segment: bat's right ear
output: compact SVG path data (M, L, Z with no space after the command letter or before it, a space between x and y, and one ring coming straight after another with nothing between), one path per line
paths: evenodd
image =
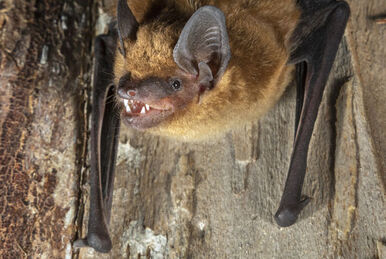
M199 75L200 83L204 85L214 84L221 78L227 67L231 55L228 36L226 28L225 17L222 11L215 7L211 6L205 6L198 9L187 22L183 29L173 52L173 56L175 61L180 68L189 73L195 75Z
M135 40L136 35L139 24L138 23L132 12L127 4L127 0L119 0L117 7L117 14L118 34L120 42L120 47L123 55L125 55L125 53L124 40L131 39L131 40Z

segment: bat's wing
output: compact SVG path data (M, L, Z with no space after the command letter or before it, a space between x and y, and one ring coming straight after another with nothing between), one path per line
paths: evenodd
M112 245L108 230L111 208L113 188L115 164L118 142L120 121L119 112L116 107L114 99L115 93L115 88L113 84L113 62L117 35L111 29L109 34L97 36L95 43L95 62L93 93L93 104L91 126L91 161L90 184L90 205L87 238L75 241L74 246L78 247L89 246L100 252L107 252L111 250Z
M297 77L298 91L295 140L288 174L284 190L278 211L275 215L275 219L278 224L283 227L292 225L297 219L299 213L306 206L309 201L308 197L302 198L301 193L307 165L307 153L310 140L325 86L340 42L344 32L350 11L348 6L344 1L318 0L299 0L298 3L302 10L301 21L295 31L292 38L294 49L291 54L290 63L297 64Z

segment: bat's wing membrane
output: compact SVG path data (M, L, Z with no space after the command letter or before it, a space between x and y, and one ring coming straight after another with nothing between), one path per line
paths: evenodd
M278 224L283 227L292 225L297 219L298 215L303 208L307 205L309 198L302 198L301 193L307 165L307 153L310 140L327 79L335 58L338 47L344 32L350 11L348 6L345 2L327 1L317 1L299 1L299 5L303 10L301 21L295 31L293 36L294 48L289 63L296 63L297 69L298 96L297 101L296 129L294 146L287 178L279 208L275 215L275 219Z
M115 49L116 36L111 29L109 34L97 36L95 43L95 61L93 95L93 104L91 126L91 151L90 192L90 205L87 237L76 241L73 245L77 247L90 246L100 252L107 252L111 250L112 245L108 230L111 208L113 190L114 174L119 134L120 119L118 111L114 101L115 92L115 88L113 84L113 60Z

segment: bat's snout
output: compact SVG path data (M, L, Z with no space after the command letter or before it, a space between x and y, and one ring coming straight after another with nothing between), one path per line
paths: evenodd
M119 87L117 91L118 96L124 99L130 99L136 96L137 94L137 90L135 89L126 89L123 87Z

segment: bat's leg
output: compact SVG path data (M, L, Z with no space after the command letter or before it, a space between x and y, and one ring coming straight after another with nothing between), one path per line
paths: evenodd
M91 151L90 192L90 206L87 238L78 240L73 245L77 247L89 246L100 252L107 252L111 250L112 244L109 234L108 227L110 217L113 189L114 174L120 124L119 113L114 103L115 88L112 84L113 79L112 76L113 58L115 47L116 36L112 34L98 36L95 42L95 61L96 59L94 74L93 103L91 129Z
M349 7L345 2L327 1L314 1L325 5L323 8L315 9L315 5L309 4L313 1L304 0L298 2L302 8L314 8L303 11L302 21L294 33L297 40L297 45L295 50L291 55L290 63L297 63L298 93L304 93L304 98L298 97L297 112L300 114L296 116L296 132L292 156L285 186L279 207L275 215L275 219L278 224L283 227L289 226L295 223L301 210L306 206L309 201L308 197L302 198L301 193L307 165L307 153L310 140L325 86L341 39L349 16Z

